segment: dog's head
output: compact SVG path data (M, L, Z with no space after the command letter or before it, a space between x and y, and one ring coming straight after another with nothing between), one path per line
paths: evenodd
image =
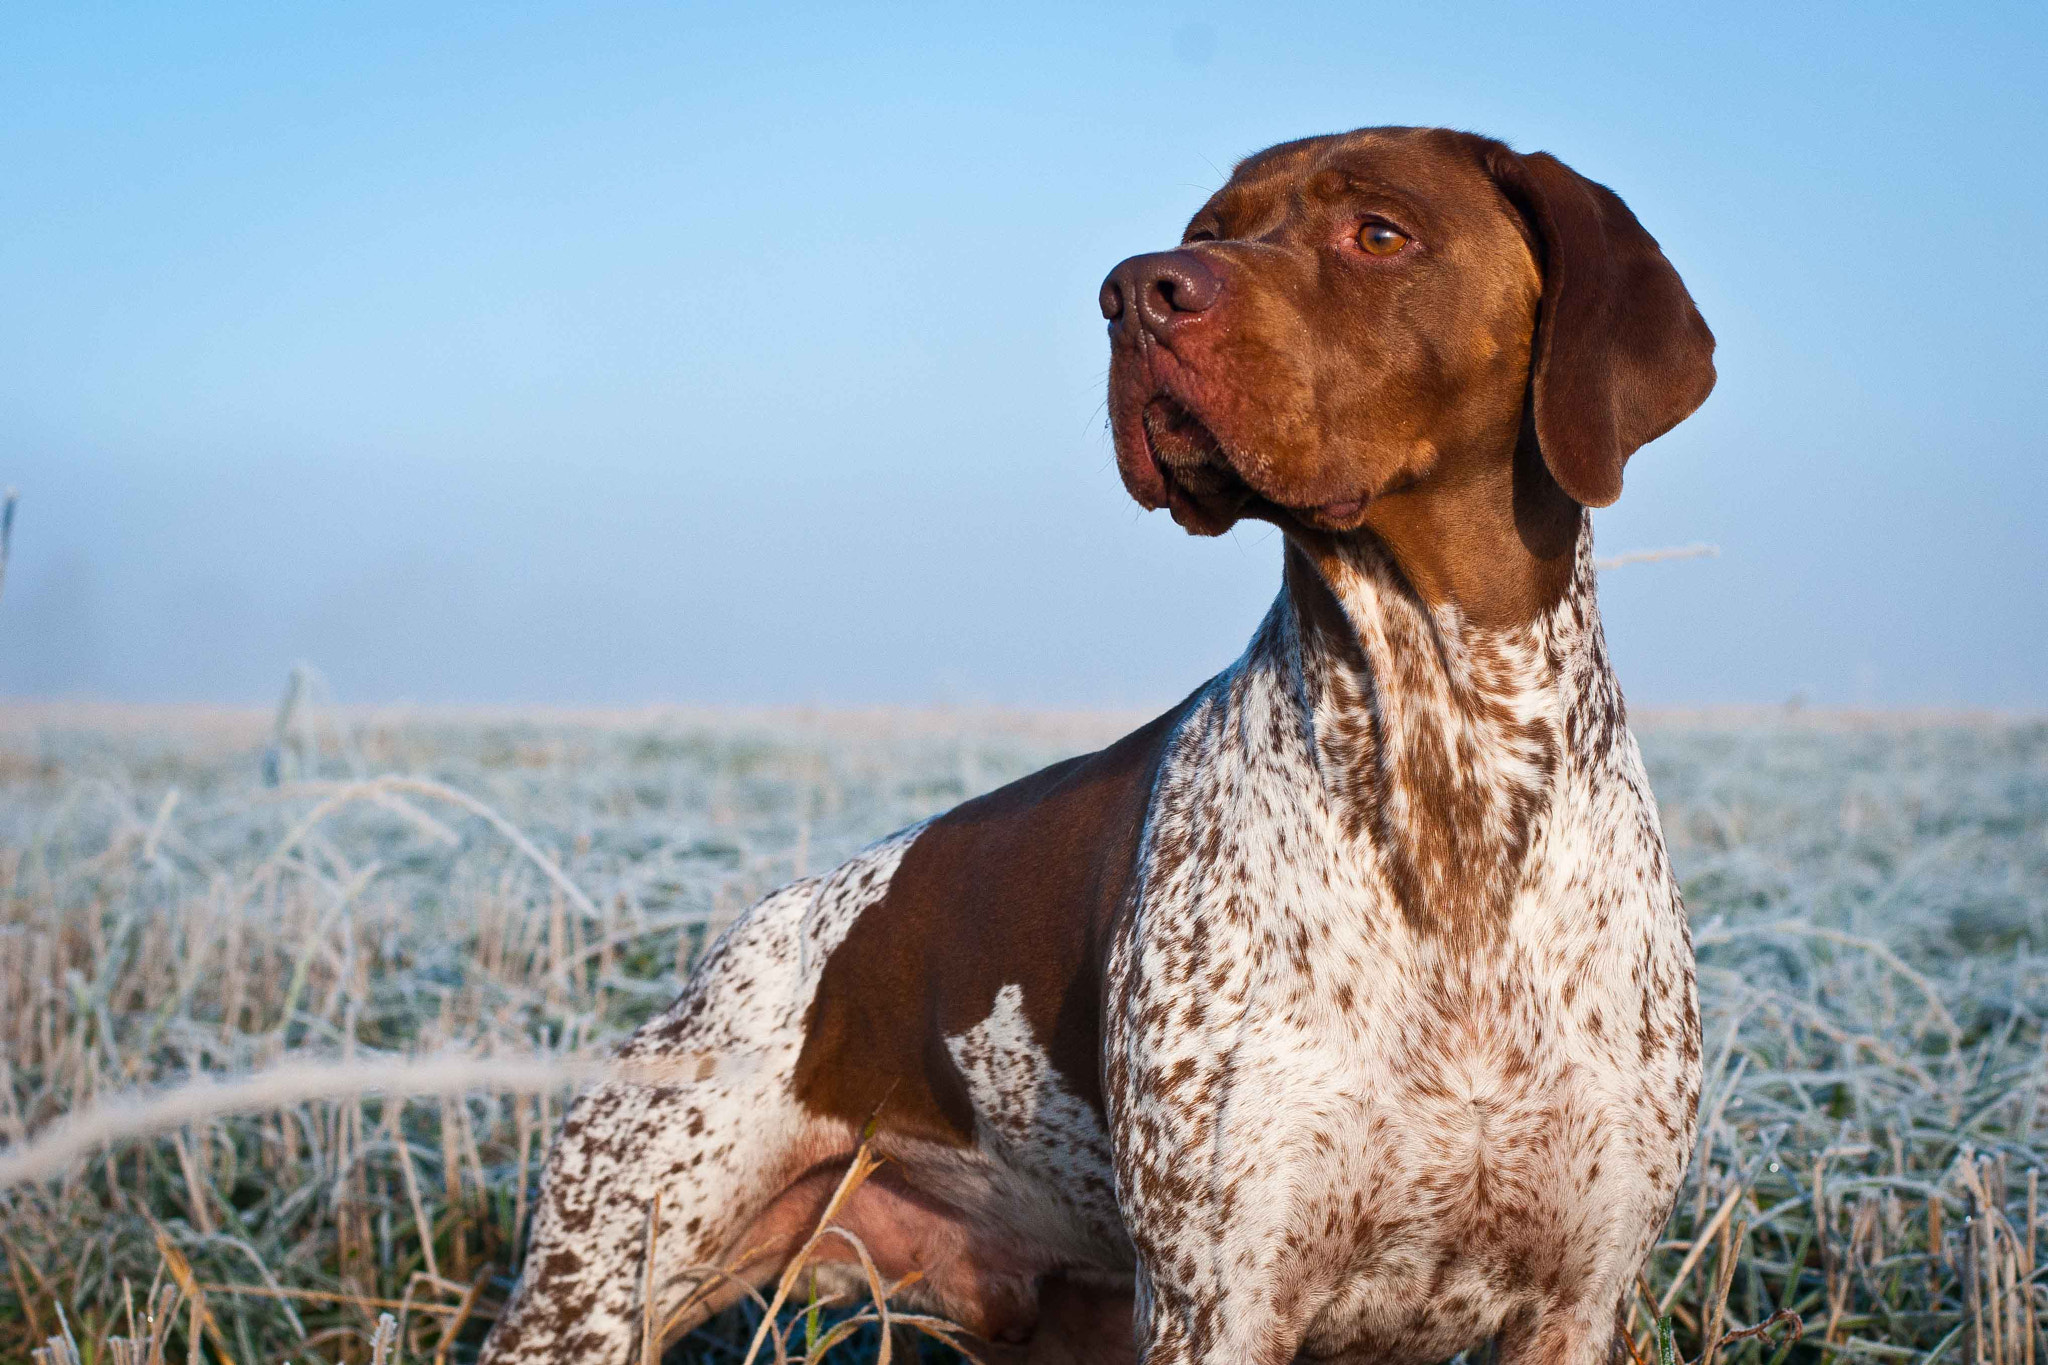
M1186 530L1216 535L1245 515L1271 520L1293 533L1340 534L1374 526L1377 508L1419 491L1508 475L1516 450L1536 449L1556 488L1581 505L1604 506L1618 497L1627 456L1693 412L1714 385L1713 338L1668 260L1619 197L1545 154L1520 155L1489 138L1437 129L1379 128L1282 144L1247 159L1190 222L1178 249L1129 258L1108 275L1100 295L1112 342L1109 411L1122 479L1144 507L1166 506Z

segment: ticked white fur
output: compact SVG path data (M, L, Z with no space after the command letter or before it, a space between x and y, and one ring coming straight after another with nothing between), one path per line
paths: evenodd
M1140 1333L1151 1361L1288 1361L1297 1352L1427 1362L1498 1335L1507 1356L1596 1361L1611 1341L1613 1311L1669 1210L1690 1146L1699 1062L1689 936L1636 746L1624 727L1593 604L1589 536L1572 593L1525 633L1484 638L1449 612L1428 613L1382 561L1366 556L1324 567L1363 659L1319 641L1282 599L1237 667L1217 679L1183 726L1148 820L1142 889L1109 958L1106 1088L1122 1206L1140 1253ZM1501 847L1520 803L1526 851L1491 870L1415 859L1423 913L1402 907L1388 870L1402 840L1440 840L1403 777L1425 745L1441 746L1471 798L1453 803L1476 849ZM1346 807L1362 797L1356 765L1374 766L1381 818L1362 833ZM1331 743L1362 707L1371 714L1364 744ZM1454 887L1480 904L1440 905Z
M1014 1239L1023 1291L1038 1269L1082 1269L1107 1284L1135 1274L1137 1333L1149 1365L1329 1357L1424 1362L1497 1335L1507 1358L1592 1363L1604 1357L1616 1306L1667 1213L1691 1143L1699 1061L1689 936L1636 745L1625 727L1594 604L1588 534L1570 592L1528 629L1493 633L1421 605L1390 565L1369 553L1334 555L1320 567L1348 626L1342 639L1309 625L1285 591L1246 651L1185 713L1151 793L1135 887L1108 954L1102 1068L1108 1125L1074 1094L1029 1024L1021 985L1000 990L987 1018L944 1041L977 1111L971 1148L910 1143L893 1152L905 1178ZM657 1317L694 1282L686 1267L722 1258L821 1127L796 1103L790 1081L822 967L919 834L913 828L755 905L704 958L683 998L625 1045L622 1064L703 1057L701 1075L674 1085L611 1081L580 1100L550 1161L525 1277L484 1352L493 1361L624 1360L637 1338L648 1209L661 1191Z

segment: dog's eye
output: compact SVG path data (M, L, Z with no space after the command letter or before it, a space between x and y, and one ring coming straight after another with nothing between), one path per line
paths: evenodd
M1399 252L1408 245L1411 239L1402 232L1383 222L1371 221L1366 223L1359 229L1357 240L1361 250L1376 256L1390 256Z

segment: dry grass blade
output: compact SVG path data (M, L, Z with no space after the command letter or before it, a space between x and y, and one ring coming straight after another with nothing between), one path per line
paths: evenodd
M1764 1337L1780 1327L1789 1327L1791 1331L1786 1345L1796 1344L1804 1338L1805 1324L1799 1315L1789 1310L1779 1310L1766 1319L1750 1326L1725 1331L1715 1338L1707 1356L1708 1360L1722 1348L1736 1342Z
M379 1315L372 1337L371 1348L371 1365L400 1365L400 1353L398 1349L398 1323L388 1312Z
M139 1322L130 1316L128 1337L123 1340L115 1365L165 1365L171 1331L175 1320L181 1292L174 1284L155 1283L145 1299L145 1310Z
M1617 555L1594 559L1594 566L1597 571L1604 571L1636 564L1677 561L1708 557L1717 557L1721 552L1719 546L1706 543L1697 543L1685 546L1626 552Z
M642 1325L640 1351L641 1365L659 1365L659 1342L656 1335L655 1280L660 1228L662 1193L657 1187L650 1201L643 1252L641 1298Z
M389 1106L388 1127L392 1149L396 1152L407 1198L414 1220L414 1226L428 1274L438 1280L440 1273L434 1243L433 1226L427 1215L416 1166L409 1142L404 1136L402 1121L405 1105L399 1103Z
M6 573L11 547L11 537L19 493L14 487L8 487L0 501L0 592L4 592Z
M1706 1226L1695 1235L1689 1250L1672 1277L1663 1295L1657 1300L1654 1316L1660 1317L1670 1311L1693 1268L1700 1260L1715 1236L1748 1193L1747 1187L1738 1184L1721 1205Z
M253 884L275 870L323 820L357 800L381 801L394 794L410 793L447 801L486 821L538 868L585 916L597 918L597 908L554 859L547 856L519 829L496 810L467 793L438 782L414 777L386 776L333 789L291 831L249 878Z
M106 1101L51 1125L24 1149L0 1152L0 1188L63 1174L76 1162L108 1143L170 1131L198 1120L356 1094L430 1095L476 1087L525 1093L572 1084L604 1073L603 1063L521 1058L446 1057L417 1060L392 1059L346 1063L292 1063L230 1081L198 1080L154 1095L126 1096Z
M773 1336L778 1365L785 1365L786 1352L775 1326L776 1318L819 1243L830 1229L831 1221L855 1191L883 1162L874 1155L869 1141L865 1141L858 1148L806 1241L789 1260L765 1311L763 1319L744 1357L743 1365L755 1365L763 1345Z
M494 1267L485 1266L466 1289L442 1335L434 1356L434 1365L447 1365L452 1348L474 1311L482 1291L493 1275Z
M692 1314L718 1284L727 1284L736 1289L766 1315L770 1302L749 1279L744 1278L745 1267L761 1253L757 1253L752 1257L743 1259L730 1268L704 1265L684 1267L678 1273L680 1277L696 1279L699 1283L678 1307L665 1318L657 1332L658 1340L666 1341L677 1327Z
M1958 1025L1941 1000L1939 992L1927 977L1910 966L1891 949L1871 938L1824 926L1795 921L1780 921L1774 923L1707 930L1696 939L1696 946L1708 946L1749 936L1779 935L1810 938L1854 948L1871 954L1914 985L1943 1029L1951 1035L1961 1032Z
M162 1261L189 1305L193 1329L188 1333L190 1350L195 1360L200 1353L199 1338L201 1329L213 1342L223 1362L232 1360L232 1353L223 1333L206 1303L204 1294L185 1257L160 1227L156 1233L156 1249Z
M460 1305L424 1303L351 1294L344 1292L272 1287L260 1285L214 1282L198 1282L198 1288L207 1293L340 1304L366 1309L416 1311L448 1315L459 1314Z
M891 1326L890 1299L919 1277L914 1273L893 1285L885 1286L870 1253L863 1240L848 1230L834 1226L819 1228L820 1236L829 1235L844 1241L852 1248L861 1267L869 1289L871 1306L881 1331L881 1343L877 1365L888 1365L893 1349Z
M1735 1248L1746 1243L1746 1225L1738 1221L1722 1223L1718 1260L1712 1296L1708 1302L1701 1333L1709 1343L1701 1358L1701 1365L1714 1365L1723 1343L1722 1329L1726 1319L1727 1303L1736 1268Z

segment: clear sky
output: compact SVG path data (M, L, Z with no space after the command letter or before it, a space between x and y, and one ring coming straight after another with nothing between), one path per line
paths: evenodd
M1374 123L1450 123L1549 151L1619 191L1666 247L1720 338L1720 388L1698 416L1632 460L1622 502L1596 518L1602 552L1709 541L1722 557L1611 572L1602 590L1622 681L1637 702L2048 706L2048 5L991 5L906 8L672 5L10 5L0 25L0 475L23 496L0 614L0 694L262 701L305 659L348 701L1149 704L1173 700L1236 654L1278 583L1279 537L1261 526L1198 542L1124 497L1103 428L1099 278L1125 254L1166 245L1239 156L1280 139Z

